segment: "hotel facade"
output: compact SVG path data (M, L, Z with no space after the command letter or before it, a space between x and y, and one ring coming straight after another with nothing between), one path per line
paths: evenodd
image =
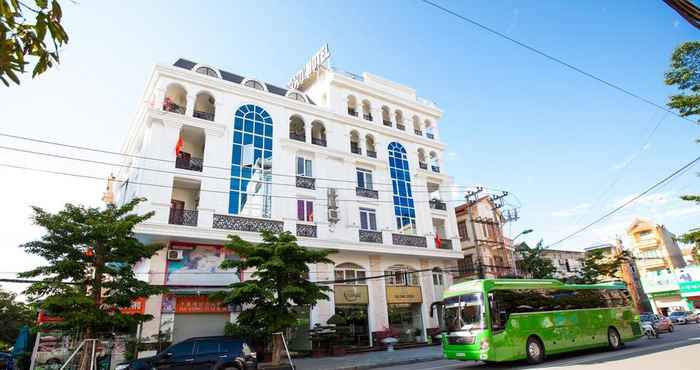
M140 241L162 243L164 248L150 259L137 264L135 272L152 283L166 285L170 293L146 298L141 309L155 318L139 328L142 341L161 337L174 342L193 336L222 334L226 323L235 320L237 309L209 302L207 296L240 279L251 279L251 271L223 271L218 267L223 260L239 258L222 247L230 234L251 242L261 242L261 230L292 232L303 247L336 250L330 257L336 264L310 266L310 280L323 282L385 275L389 277L331 284L331 297L310 309L300 308L299 333L325 322L335 313L351 318L353 341L359 346L373 345L379 332L393 331L404 341L424 341L438 322L429 314L431 303L439 299L462 255L454 212L447 199L453 180L440 165L446 146L440 139L438 124L443 112L433 104L416 96L416 90L365 72L360 76L328 68L317 54L315 63L301 71L290 84L297 89L279 87L252 77L246 77L184 59L154 67L122 151L126 158L115 185L115 201L120 204L135 197L147 198L137 212L155 212L154 216L134 229Z

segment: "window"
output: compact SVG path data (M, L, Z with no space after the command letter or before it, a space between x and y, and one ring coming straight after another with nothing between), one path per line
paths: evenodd
M364 208L360 208L360 228L363 230L368 230L377 231L376 215L376 211L374 209Z
M360 188L371 190L373 189L372 175L372 171L370 170L362 169L358 168L356 169L357 179L357 186Z
M305 104L306 100L305 98L302 94L295 92L290 92L287 96L292 99L297 101L304 102Z
M393 286L419 286L419 280L418 273L413 269L407 266L401 265L395 265L386 270L384 275L389 275L385 278L386 280L386 285Z
M202 340L197 341L197 345L196 354L198 355L219 353L219 341L215 340Z
M439 267L438 269L437 267L433 269L432 275L433 281L433 285L437 287L443 287L444 285L444 276L443 272Z
M305 200L297 200L297 219L300 221L313 222L313 201Z
M173 357L177 357L186 356L192 355L193 352L194 342L184 342L175 345L171 347L170 348L170 349L166 351L173 354Z
M646 240L653 239L653 234L651 230L647 230L643 231L638 234L640 240Z
M196 71L198 73L206 75L213 77L218 77L218 75L216 71L211 68L202 66L197 68Z
M392 188L394 209L397 231L411 234L415 233L416 223L416 218L414 202L412 195L410 172L405 148L397 142L393 142L388 145L390 174L392 181Z
M224 351L230 355L236 356L240 356L244 351L244 347L247 346L244 342L236 340L228 340L220 344L223 347Z
M356 264L352 263L343 263L335 266L335 280L354 280L340 283L343 284L350 284L354 285L361 284L366 284L366 280L357 280L360 279L364 279L366 276L366 271L360 266Z
M259 90L265 90L264 86L259 82L255 80L247 80L246 82L245 80L244 86L252 88Z
M462 240L469 240L469 238L466 223L465 221L459 221L457 225L458 227L458 233L461 241Z
M312 177L313 177L312 168L312 160L303 158L304 157L299 156L297 157L296 172L297 176Z

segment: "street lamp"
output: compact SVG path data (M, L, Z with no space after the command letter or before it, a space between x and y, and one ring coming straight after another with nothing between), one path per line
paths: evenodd
M511 242L515 241L519 236L533 232L533 229L526 229L521 232L512 239Z

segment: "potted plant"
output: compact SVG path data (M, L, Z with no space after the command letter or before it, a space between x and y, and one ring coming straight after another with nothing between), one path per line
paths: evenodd
M422 333L422 329L418 328L417 327L414 331L414 336L415 342L421 342Z
M335 314L327 320L327 324L333 325L335 330L333 343L331 345L331 356L344 356L346 353L346 347L350 339L350 329L347 325L347 321L342 315Z

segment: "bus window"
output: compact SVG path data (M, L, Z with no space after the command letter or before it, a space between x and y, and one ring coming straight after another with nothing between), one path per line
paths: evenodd
M463 330L479 329L483 328L482 317L482 305L481 296L478 292L450 298L444 300L444 319L447 329L451 332Z

